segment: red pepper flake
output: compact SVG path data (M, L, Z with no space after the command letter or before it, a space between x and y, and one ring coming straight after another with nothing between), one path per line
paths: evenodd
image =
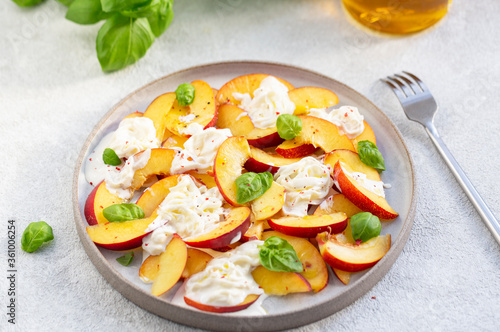
M116 167L115 166L116 170L120 171L120 168Z
M276 112L276 115L280 115L280 112Z
M372 296L371 299L376 299L376 296Z
M103 206L100 206L101 209L103 209Z
M89 161L92 161L92 158L89 158Z
M129 141L126 141L125 144L128 144Z
M91 183L90 181L90 185L93 185L92 181Z
M148 243L145 243L145 246L148 246Z
M347 112L343 115L346 117L348 117L348 113Z
M360 245L362 241L361 239L358 239L355 241L356 245Z
M209 199L207 196L206 200L208 201Z

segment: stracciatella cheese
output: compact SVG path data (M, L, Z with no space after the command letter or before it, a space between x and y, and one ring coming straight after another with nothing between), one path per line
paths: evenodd
M282 114L293 114L295 108L295 104L290 99L288 95L288 88L276 78L272 76L268 76L262 80L259 88L255 90L253 98L247 93L243 94L234 92L233 97L241 103L239 107L246 111L252 122L256 128L264 129L272 127L276 125L277 117Z
M242 303L248 295L253 294L260 295L264 292L254 280L251 273L260 264L259 251L264 242L257 240L249 241L230 251L220 256L209 261L206 267L203 271L193 275L189 279L186 283L185 294L186 297L199 303L215 306L233 306Z
M315 158L311 157L306 157L298 162L288 165L280 167L278 171L274 176L274 181L281 185L285 188L285 202L283 206L283 211L285 214L303 217L307 215L309 204L315 205L320 204L327 195L334 182L330 176L331 172L329 167L323 164Z
M338 109L334 109L328 112L324 109L310 109L308 115L313 116L324 119L331 122L337 126L348 138L353 139L358 136L363 132L364 128L364 117L361 115L356 107L348 106L343 106Z

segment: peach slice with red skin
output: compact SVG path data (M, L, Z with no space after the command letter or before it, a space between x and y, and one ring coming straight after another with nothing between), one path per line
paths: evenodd
M186 265L182 273L181 278L185 279L190 277L191 275L195 274L204 270L207 264L213 257L209 254L205 252L198 249L192 248L188 248L187 255L187 260Z
M295 103L295 108L294 115L307 115L311 108L318 109L327 108L338 104L339 100L336 94L329 90L324 88L316 87L301 87L289 91L288 94L291 101Z
M358 213L364 212L346 198L344 194L336 194L329 197L322 203L318 207L315 211L313 215L324 215L333 213L338 212L344 212L347 216L349 218Z
M269 153L255 147L250 146L251 156L247 161L244 166L247 170L258 173L268 171L274 174L278 171L281 166L285 166L297 162L301 160L301 158L285 158L279 154L273 153Z
M106 249L113 250L127 250L136 248L141 246L143 237L149 234L146 230L157 216L154 212L150 217L146 218L122 222L110 222L103 224L99 224L92 226L88 226L86 230L91 240L97 245Z
M267 77L272 75L256 73L257 74L252 74L240 76L233 79L222 86L219 90L216 97L217 101L221 104L229 103L235 105L240 105L240 102L233 97L233 93L249 93L252 98L254 97L254 92L260 85L263 79ZM274 76L276 78L288 88L288 90L292 90L295 88L290 83L284 80Z
M322 233L317 236L318 245L324 261L334 268L349 272L358 272L369 268L375 265L378 261L384 257L391 247L391 238L390 234L379 236L358 245L339 241L335 236L331 236L327 233Z
M170 192L170 189L178 184L181 175L173 175L162 179L155 183L147 189L142 194L137 201L136 204L142 208L144 212L146 217L149 217L153 212L162 202Z
M274 215L282 209L285 199L285 188L279 184L273 181L271 187L261 196L252 201L250 204L256 220L266 220Z
M252 271L252 275L256 283L269 295L276 295L281 296L293 293L302 293L311 291L312 289L309 283L301 274L292 272L284 272L270 271L263 266L259 266Z
M162 175L166 176L170 175L171 165L177 151L170 149L156 148L151 150L151 155L146 165L141 169L135 171L131 186L131 189L136 190L142 187L142 186L151 176L156 175ZM135 157L139 157L140 153L141 154L145 152L143 151L135 155Z
M175 93L167 93L159 96L150 104L144 113L143 117L149 118L153 121L156 131L156 136L161 143L164 139L164 137L166 126L167 118L167 114L176 100L176 96Z
M298 136L291 140L288 140L281 144L276 148L276 152L286 158L299 158L307 156L316 150L316 148L320 148L326 153L330 152L336 149L345 149L355 151L354 146L347 136L341 135L336 125L326 120L310 116L298 116L302 121L302 130Z
M200 303L189 298L184 296L185 303L193 307L203 311L218 313L227 313L239 311L246 309L258 299L260 295L250 294L245 299L242 303L232 306L217 306L205 304Z
M159 267L159 260L160 256L158 255L152 255L147 257L147 258L142 264L139 270L139 276L144 282L148 283L152 283L157 276L158 275Z
M177 234L175 234L167 246L164 252L159 255L159 268L156 277L153 282L151 290L152 295L156 296L160 296L172 288L180 279L185 268L188 256L187 251L187 246Z
M244 137L230 137L224 141L219 148L214 161L214 168L213 166L214 176L219 190L226 201L233 206L242 206L237 203L237 193L235 181L243 172L243 166L250 157L251 154L249 145L247 141Z
M84 214L89 225L93 225L106 223L109 221L102 214L103 209L111 205L115 204L119 204L124 202L124 200L108 191L104 181L101 181L92 191L87 198L84 209Z
M187 106L180 106L176 100L173 104L166 117L166 126L169 131L176 135L183 136L190 136L182 133L191 123L196 123L200 125L205 129L215 125L217 118L217 107L212 88L204 81L197 80L190 83L195 87L195 96L193 102ZM188 122L184 122L181 117L187 116L192 114L195 118Z
M289 242L295 250L304 268L304 271L300 273L309 283L314 292L318 292L327 286L329 280L327 267L324 260L316 247L306 239L286 235L276 231L267 231L263 233L262 241L272 236L277 236L284 239Z
M347 217L345 213L341 212L338 212L327 215L310 215L303 217L284 217L276 219L269 219L268 221L270 226L275 230L287 235L305 238L315 237L319 233L327 231L329 233L333 234L342 232L347 227Z
M243 235L241 239L242 242L246 242L251 240L253 239L260 240L265 229L265 221L254 221L249 228Z
M393 219L397 217L398 213L392 209L384 197L378 195L368 190L362 186L348 174L345 172L352 173L353 171L349 166L344 163L341 167L340 160L335 164L334 173L334 177L339 185L342 192L350 201L363 211L369 212L382 219Z
M247 207L238 207L232 209L225 221L219 223L217 228L209 232L193 238L186 239L185 243L193 247L202 248L218 248L227 246L236 241L233 240L238 236L241 237L248 229L250 225L250 209Z
M379 173L376 169L365 164L361 160L356 152L344 149L337 149L326 154L324 160L324 164L330 166L333 171L336 163L340 160L344 163L350 166L350 167L354 172L358 172L366 174L367 178L374 181L381 181Z

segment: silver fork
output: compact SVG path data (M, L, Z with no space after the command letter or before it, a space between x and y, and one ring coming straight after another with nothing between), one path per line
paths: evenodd
M434 98L427 87L419 78L412 74L404 71L403 74L396 74L381 80L389 85L398 98L407 117L411 120L419 123L424 126L429 136L455 177L487 226L497 242L500 244L500 224L461 168L440 137L434 125L434 117L438 110L438 106Z

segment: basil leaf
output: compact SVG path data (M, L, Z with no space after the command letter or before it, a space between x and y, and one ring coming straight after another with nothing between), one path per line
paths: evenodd
M112 71L120 69L132 64L145 55L148 49L154 41L155 37L146 18L138 18L136 19L122 16L118 14L107 20L98 33L96 43L97 55L103 71Z
M103 160L105 164L113 166L117 166L121 164L122 162L121 160L113 149L109 148L106 148L103 153Z
M253 200L259 197L265 193L271 186L273 181L273 175L269 172L257 173L249 172L243 174L237 178L235 182L237 190L237 204L243 204Z
M186 106L190 105L193 101L195 97L195 90L194 86L188 83L184 83L184 84L179 85L175 92L176 94L176 98L180 106Z
M45 0L11 0L14 2L19 6L22 7L28 7L36 5L44 1Z
M56 0L59 2L64 5L68 7L74 0Z
M294 115L290 114L283 114L278 116L276 123L278 133L281 138L288 140L295 138L302 130L302 120L298 117Z
M106 12L113 12L125 10L129 9L150 3L153 0L100 0L102 5L103 10Z
M89 24L93 24L98 22L109 17L111 14L104 12L102 9L100 0L74 0L69 6L68 10L65 17L69 20L78 24L86 25Z
M280 272L303 272L303 266L299 259L295 250L286 240L276 236L272 236L266 240L260 250L259 255L261 264L268 270Z
M363 163L376 169L380 171L385 171L385 162L383 157L377 147L373 142L366 140L358 142L358 153L360 158Z
M122 203L120 204L114 204L103 209L103 215L108 221L113 222L122 222L127 221L144 218L145 215L143 209L139 206L133 203Z
M173 8L173 0L161 0L161 3L157 11L153 12L152 15L147 17L149 23L152 31L157 38L164 33L171 23L173 19L174 15Z
M352 235L355 240L362 240L360 241L365 242L373 238L379 236L381 231L381 223L378 217L368 212L363 212L352 216L350 220Z
M134 252L129 252L129 253L116 259L117 262L124 266L128 266L133 261L134 257Z
M52 228L47 223L43 221L33 222L29 224L22 234L21 245L21 249L29 253L36 251L44 242L50 241L54 239Z

